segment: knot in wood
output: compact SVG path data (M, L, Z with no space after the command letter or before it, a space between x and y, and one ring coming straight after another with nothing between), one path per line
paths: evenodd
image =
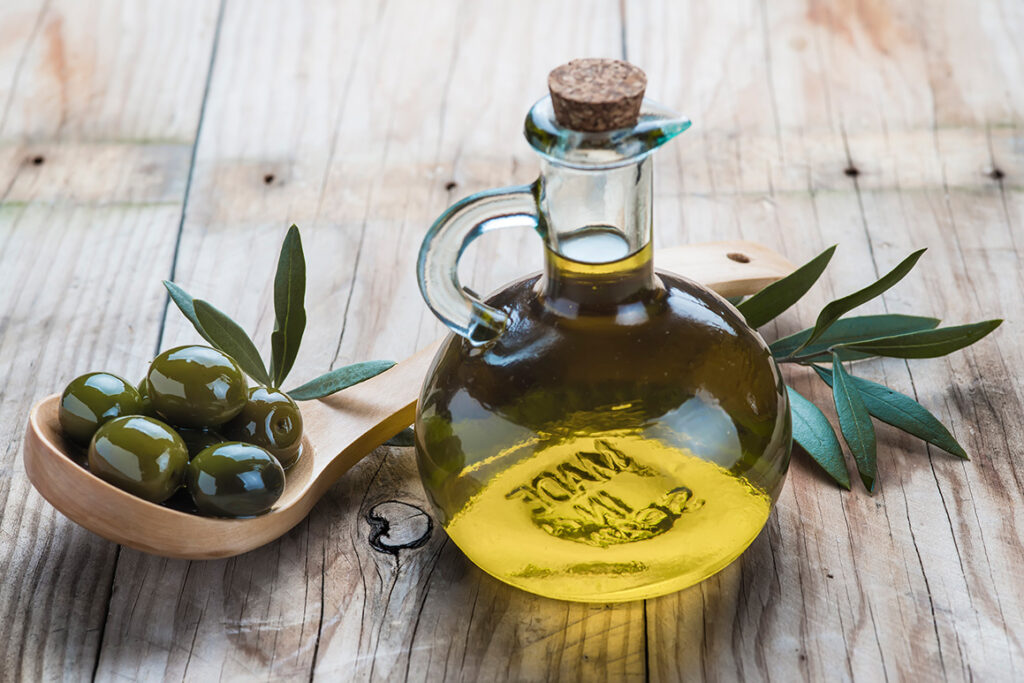
M370 526L369 543L377 551L398 556L399 550L418 548L428 541L432 533L433 521L424 511L413 505L399 501L389 500L373 506L367 513L365 518Z
M636 125L646 85L646 77L643 71L637 67L621 60L588 58L573 60L556 68L549 74L548 85L557 121L563 127L586 132L603 132Z

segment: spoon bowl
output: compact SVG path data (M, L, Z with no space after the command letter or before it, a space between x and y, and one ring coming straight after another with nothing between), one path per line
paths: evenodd
M281 536L301 521L333 482L368 453L413 421L417 394L436 349L436 343L384 373L333 396L300 404L304 423L303 455L287 473L285 490L272 509L263 515L246 518L217 518L188 513L141 499L91 474L84 466L84 450L63 438L58 418L60 394L51 395L33 406L25 438L24 461L29 480L52 505L78 524L109 540L150 553L174 558L209 559L233 556L261 546Z
M303 455L287 473L285 490L275 506L263 515L239 519L217 518L188 513L138 498L94 476L84 467L84 451L63 438L58 418L60 394L52 394L34 405L29 416L23 455L27 476L41 495L68 518L104 538L152 554L183 559L215 559L241 554L277 539L301 521L334 482L373 449L414 421L417 396L439 345L439 340L380 375L326 398L301 404L304 427ZM725 296L749 294L793 272L794 266L776 252L753 242L729 241L662 249L658 255L658 268L686 275Z

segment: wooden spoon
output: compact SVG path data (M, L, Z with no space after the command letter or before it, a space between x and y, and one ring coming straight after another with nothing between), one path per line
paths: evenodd
M198 516L145 501L97 478L67 455L75 451L62 435L58 420L59 394L51 395L35 405L30 413L24 445L24 465L30 481L44 498L70 519L108 540L150 553L175 558L198 559L221 558L241 554L275 540L301 521L325 492L345 472L383 442L413 422L420 387L441 342L437 341L384 373L333 396L302 404L306 451L288 474L285 492L270 512L254 518L229 519ZM683 273L725 296L749 294L792 272L795 267L772 250L754 243L735 241L691 245L659 250L656 263L660 269Z

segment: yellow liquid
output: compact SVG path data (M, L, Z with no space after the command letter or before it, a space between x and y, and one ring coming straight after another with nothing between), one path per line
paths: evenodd
M771 498L748 480L686 451L623 430L574 438L530 453L528 445L503 454L495 460L522 459L488 480L446 524L447 533L475 564L502 581L532 592L557 599L598 602L633 600L666 594L695 584L730 564L758 536L770 512ZM467 468L458 476L474 478L475 468Z

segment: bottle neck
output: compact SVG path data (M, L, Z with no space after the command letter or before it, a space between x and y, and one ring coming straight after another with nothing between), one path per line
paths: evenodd
M544 275L539 284L541 295L548 306L569 316L589 312L600 313L636 301L656 286L652 256L652 184L650 158L645 158L634 164L606 169L581 170L544 161L542 170L543 190L539 197L540 229L545 238L547 250Z

